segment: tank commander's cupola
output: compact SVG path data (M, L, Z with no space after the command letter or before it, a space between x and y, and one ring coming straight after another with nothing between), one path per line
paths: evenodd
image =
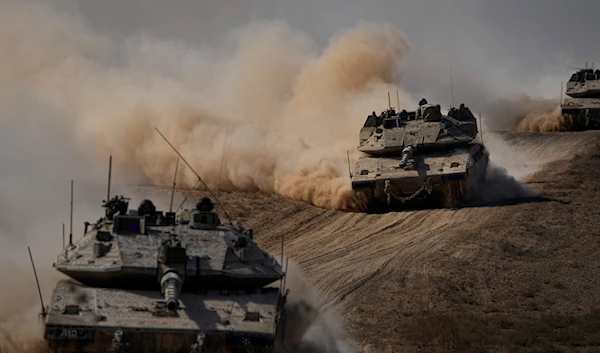
M191 218L190 227L196 229L213 229L221 224L220 220L216 212L213 212L214 206L211 200L207 197L203 197L196 205L196 209L192 211Z
M140 204L138 208L138 215L141 216L147 216L154 217L156 213L156 208L151 200L147 199L144 199Z

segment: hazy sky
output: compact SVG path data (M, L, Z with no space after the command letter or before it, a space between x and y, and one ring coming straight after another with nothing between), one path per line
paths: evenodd
M596 34L600 28L600 2L589 0L574 0L569 2L550 0L308 0L297 1L267 0L179 0L166 2L161 0L55 0L70 10L79 11L97 32L118 39L134 35L145 34L161 39L184 41L194 45L208 44L213 45L232 29L256 20L283 20L294 28L308 34L320 45L325 46L329 38L337 32L354 25L360 20L392 23L407 36L412 50L402 63L405 74L403 85L411 92L431 96L435 99L450 101L449 69L453 67L455 99L482 99L482 89L490 95L504 95L524 92L533 96L558 97L561 81L569 79L571 66L584 66L586 61L592 62L600 59Z

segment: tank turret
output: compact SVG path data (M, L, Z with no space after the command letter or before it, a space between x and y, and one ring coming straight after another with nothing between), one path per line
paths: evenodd
M484 182L488 159L488 154L483 145L475 141L478 134L477 120L468 107L462 104L457 108L450 108L446 115L442 114L441 105L429 103L424 97L415 111L402 110L399 114L393 109L388 109L379 116L374 112L368 116L360 132L358 150L365 153L356 163L351 176L352 188L366 190L372 206L380 204L409 204L421 201L431 205L436 198L444 207L455 207L472 199L476 192L476 188Z
M164 293L166 308L170 311L175 311L179 306L179 296L181 289L182 285L182 281L178 273L174 269L169 269L162 277L160 282L162 291L163 295Z
M136 210L128 210L129 199L122 196L116 196L103 203L107 214L94 224L87 223L86 230L82 237L68 246L58 255L55 268L70 278L58 282L53 290L44 324L44 336L52 353L74 351L86 353L124 350L128 352L168 352L233 351L251 348L253 352L273 352L279 341L284 318L285 289L279 285L285 274L275 258L260 248L253 240L253 232L232 224L231 220L221 222L209 197L201 198L189 217L166 217L150 199L144 199Z

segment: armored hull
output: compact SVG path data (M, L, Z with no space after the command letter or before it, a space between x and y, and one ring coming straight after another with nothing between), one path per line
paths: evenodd
M173 213L156 211L151 201L145 199L137 210L127 210L128 198L116 197L105 204L106 215L93 224L86 223L86 233L77 241L69 244L58 256L55 268L71 278L57 283L53 291L44 322L44 335L51 353L146 352L150 353L209 352L275 352L283 343L282 326L285 319L284 307L286 295L281 287L285 273L275 258L260 248L253 240L253 232L231 223L221 223L217 213L212 211L212 203L206 198L190 213L186 210L178 217Z
M370 199L371 209L379 209L381 205L394 206L428 206L456 207L469 202L476 195L478 187L483 187L488 161L488 154L483 145L474 141L478 132L476 120L468 109L462 105L460 109L451 109L447 116L439 113L439 106L425 106L414 112L403 111L399 114L392 110L385 111L380 118L374 115L368 118L361 132L358 150L365 153L356 163L352 172L351 181L353 189L366 191Z
M278 303L281 295L277 288L267 289L251 294L233 291L226 293L216 290L208 290L201 292L184 292L179 296L180 308L172 313L161 309L157 304L164 299L159 291L122 290L85 286L64 280L58 283L53 292L45 327L45 338L49 343L50 352L64 353L71 352L146 352L150 353L159 352L188 353L193 352L273 352L276 344Z
M570 130L593 130L600 129L600 70L582 69L573 74L567 84L565 93L568 97L561 102L561 113L566 119L565 123Z

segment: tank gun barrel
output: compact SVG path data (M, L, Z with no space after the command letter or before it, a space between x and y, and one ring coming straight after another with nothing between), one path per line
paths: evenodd
M407 164L409 159L413 157L414 152L414 148L412 146L408 146L403 149L400 163L400 167L402 168L406 167Z
M161 288L164 295L165 301L166 306L169 311L173 311L177 309L179 305L178 303L179 295L181 291L182 281L177 272L173 269L169 269L161 278Z

